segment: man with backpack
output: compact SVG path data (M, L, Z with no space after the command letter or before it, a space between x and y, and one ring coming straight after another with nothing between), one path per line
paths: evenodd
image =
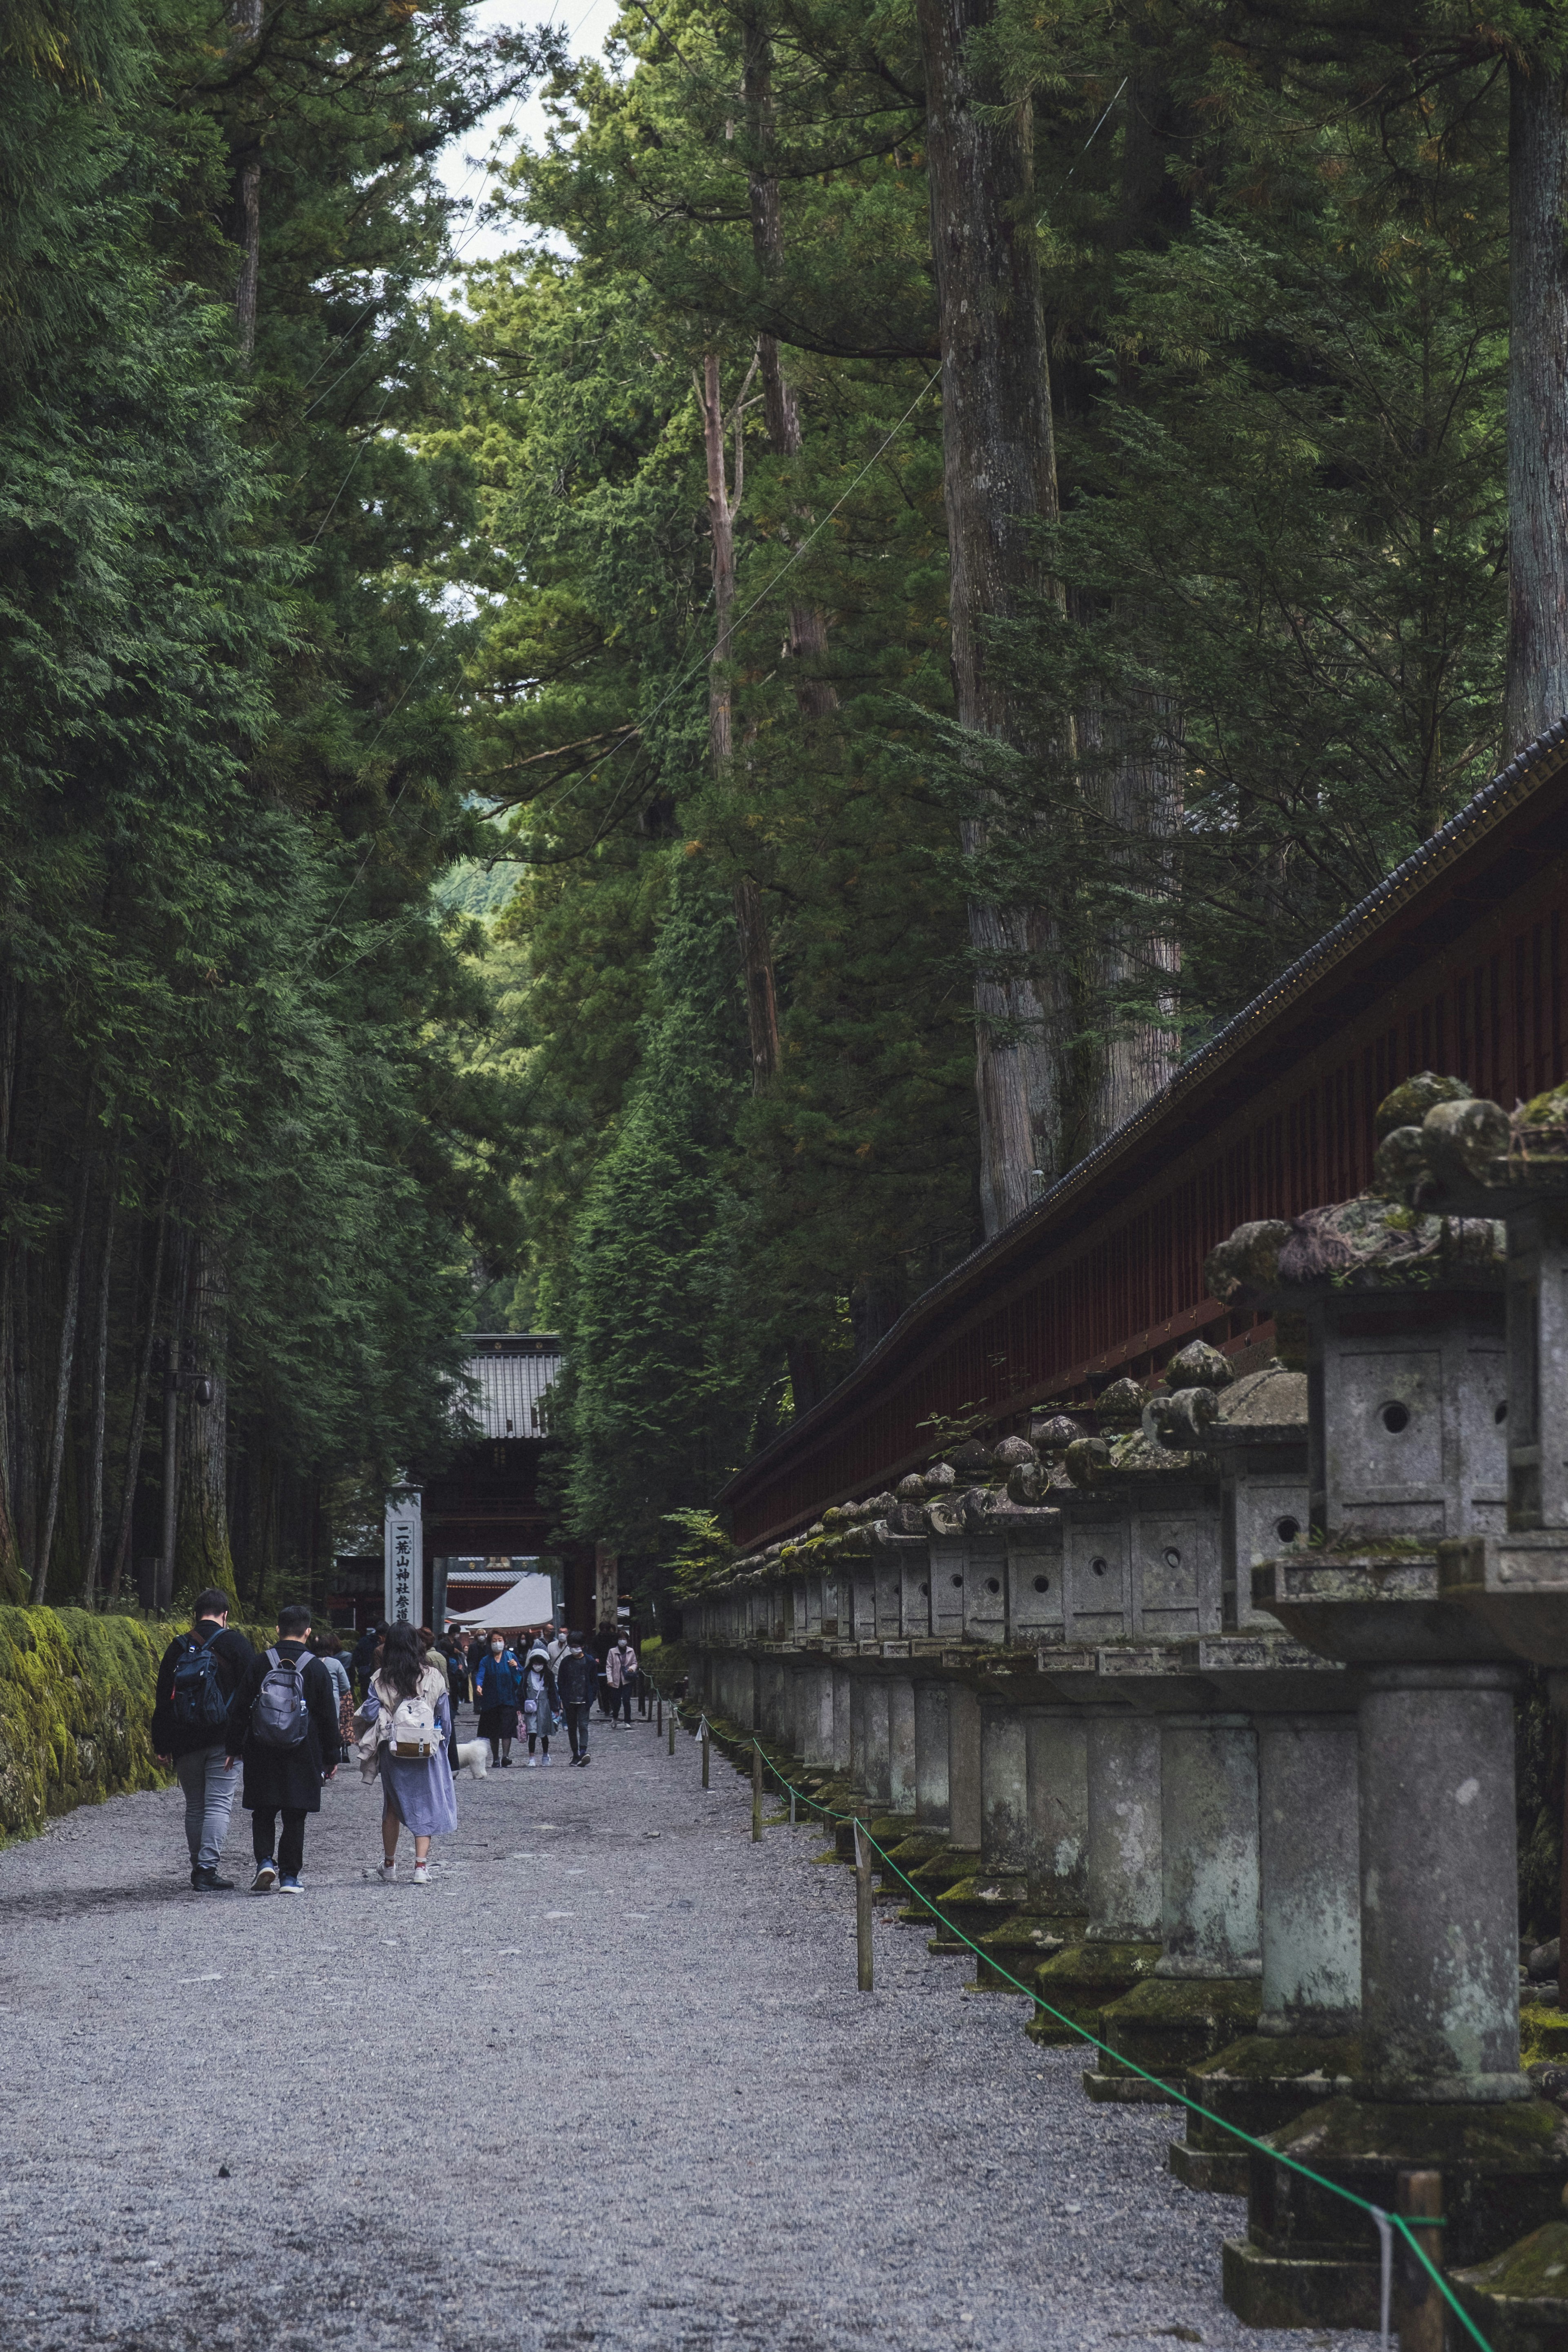
M256 1869L251 1892L300 1894L305 1816L321 1809L321 1784L335 1776L340 1734L337 1705L328 1670L308 1651L312 1612L301 1603L279 1611L276 1643L251 1662L236 1692L227 1717L226 1749L230 1761L243 1760L242 1805L252 1813Z
M191 1633L174 1637L160 1664L151 1729L152 1744L160 1764L173 1765L185 1796L184 1829L190 1853L190 1884L195 1892L232 1891L236 1883L218 1874L239 1775L226 1754L226 1721L233 1696L254 1655L246 1636L226 1625L230 1596L213 1587L197 1596Z

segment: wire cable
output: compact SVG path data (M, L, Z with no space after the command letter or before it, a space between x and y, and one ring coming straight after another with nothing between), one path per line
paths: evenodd
M1388 2213L1347 2187L1330 2179L1203 2106L1199 2101L1122 2054L1025 1983L943 1913L939 1900L919 1889L873 1835L860 1816L825 1805L791 1783L754 1735L734 1741L708 1723L709 1738L726 1749L735 1747L761 1754L764 1769L784 1791L828 1821L855 1827L881 1864L950 1935L972 1951L995 1974L1100 2053L1113 2059L1118 2069L1132 2074L1160 2091L1164 2097L1240 2140L1249 2149L1287 2168L1367 2215L1380 2231L1397 2231L1437 2288L1468 2336L1485 2352L1492 2349L1428 2255L1406 2216ZM1416 2227L1425 2230L1442 2226L1441 2217L1422 2217Z

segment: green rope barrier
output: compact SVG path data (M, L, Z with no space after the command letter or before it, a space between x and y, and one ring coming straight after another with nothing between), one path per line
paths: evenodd
M1034 2004L1068 2027L1086 2042L1161 2091L1169 2099L1228 2133L1252 2149L1342 2199L1367 2215L1381 2232L1389 2228L1398 2231L1468 2335L1483 2352L1492 2352L1487 2339L1461 2305L1402 2215L1387 2213L1353 2191L1320 2175L1310 2167L1258 2139L1240 2126L1213 2114L1194 2098L1168 2084L1113 2049L1047 2001L1034 1989L1025 1984L950 1919L931 1897L923 1894L876 1841L858 1815L839 1813L794 1788L753 1736L752 1744L780 1787L827 1820L854 1822L880 1860L940 1924ZM1423 2216L1419 2228L1442 2225Z

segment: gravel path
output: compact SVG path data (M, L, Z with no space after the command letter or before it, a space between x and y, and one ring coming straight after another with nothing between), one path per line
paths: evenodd
M1373 2339L1246 2331L1220 2305L1217 2249L1241 2206L1181 2189L1162 2168L1169 2111L1094 2108L1079 2089L1079 2057L1027 2042L1021 1998L963 1995L964 1963L929 1957L921 1935L879 1916L877 1992L854 1990L853 1885L808 1829L749 1842L749 1789L718 1758L704 1797L692 1741L598 1727L590 1770L510 1771L459 1784L460 1831L438 1844L432 1888L365 1885L360 1865L376 1858L375 1793L342 1776L307 1833L305 1899L189 1894L177 1792L114 1799L0 1856L0 2018L5 2027L3 2217L7 2352L267 2352L353 2343L384 2352L594 2346L698 2352L995 2352L1194 2342L1266 2352L1370 2346ZM248 1818L236 1813L229 1862L248 1860Z

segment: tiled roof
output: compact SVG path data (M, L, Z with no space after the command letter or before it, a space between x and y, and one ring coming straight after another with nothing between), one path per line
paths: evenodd
M480 1333L468 1335L469 1352L463 1368L477 1387L469 1409L483 1435L489 1438L540 1437L547 1433L549 1391L559 1372L562 1360L560 1342L554 1335L525 1333Z

